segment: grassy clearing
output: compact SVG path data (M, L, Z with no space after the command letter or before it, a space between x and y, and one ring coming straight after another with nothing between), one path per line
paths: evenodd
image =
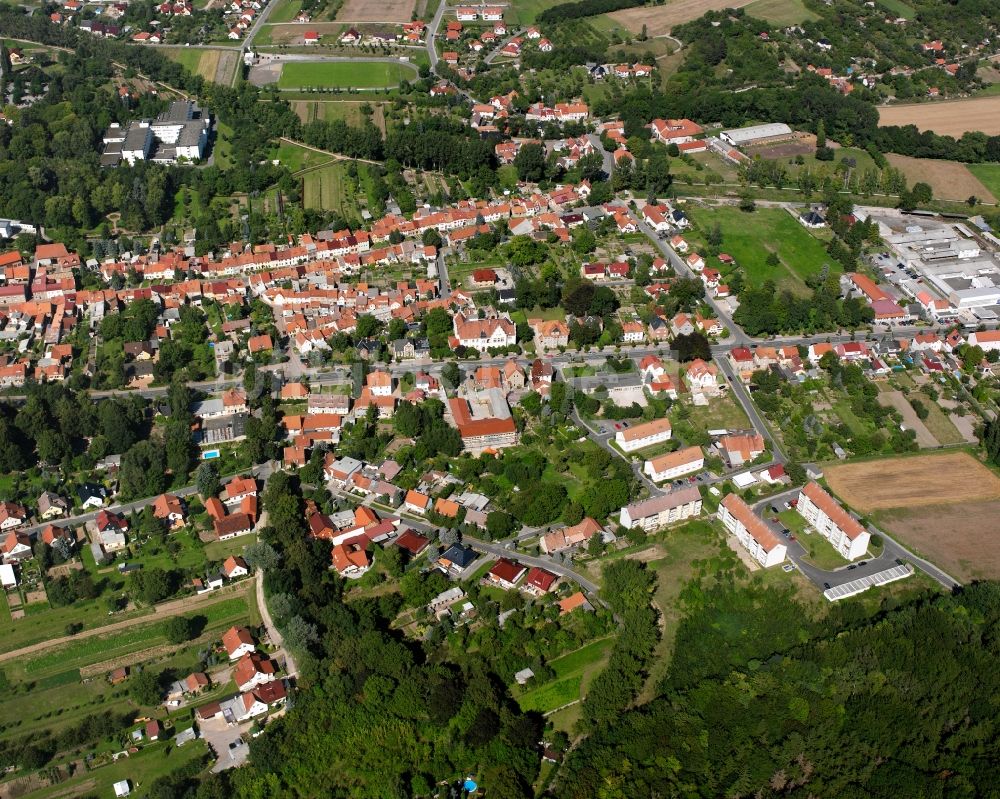
M679 601L680 594L686 584L699 573L703 565L708 565L719 555L729 559L733 557L723 543L718 531L707 521L697 520L669 530L657 537L661 542L657 545L664 556L649 562L648 567L655 570L657 575L657 585L653 601L660 614L661 639L657 644L651 662L649 677L638 702L646 702L655 695L657 686L668 671L676 635L683 613Z
M913 8L901 0L878 0L877 3L880 6L885 8L897 16L907 19L912 19L916 13Z
M745 7L745 13L749 16L765 20L779 26L787 26L801 23L805 21L817 19L817 15L806 8L801 0L755 0Z
M591 678L603 667L613 642L611 637L592 642L579 649L553 660L550 664L556 673L556 678L548 682L524 692L517 700L523 709L544 712L551 711L583 698L586 686Z
M271 13L268 20L273 23L285 23L293 21L300 11L302 4L302 0L277 0L277 5Z
M273 160L277 160L292 172L296 172L306 168L319 166L330 161L331 156L297 145L282 141L272 156Z
M284 64L278 83L280 89L295 89L312 87L331 88L384 88L397 86L402 78L411 75L412 70L407 70L404 76L403 67L399 64L380 62L292 62Z
M927 398L920 398L924 406L928 411L928 417L922 421L932 435L943 445L964 443L965 439L952 421L938 405Z
M723 240L720 250L734 257L749 283L759 285L769 279L775 280L778 284L801 292L805 290L804 279L819 273L827 263L834 272L840 269L826 252L822 242L812 235L787 212L780 209L759 209L749 215L733 207L711 208L692 207L689 214L697 223L701 231L710 231L717 223L722 230ZM766 259L771 252L775 252L782 263L774 267L768 265ZM717 265L712 257L712 265Z
M707 406L691 406L689 420L695 427L706 430L717 429L745 429L749 427L749 422L745 413L736 401L731 396L727 395L722 397L710 399Z
M336 210L344 219L358 217L358 210L354 200L354 194L348 190L347 166L342 163L334 163L303 174L303 200L305 207L321 210Z
M968 164L967 168L996 198L1000 198L1000 164Z

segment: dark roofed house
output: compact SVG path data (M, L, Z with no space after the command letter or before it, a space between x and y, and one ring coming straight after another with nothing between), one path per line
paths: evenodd
M443 553L437 561L437 565L446 573L459 574L476 560L477 555L475 551L468 547L458 544L454 544Z

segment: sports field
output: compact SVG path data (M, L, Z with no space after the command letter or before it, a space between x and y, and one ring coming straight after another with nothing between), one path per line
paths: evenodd
M1000 478L968 453L962 451L939 454L880 459L854 463L835 464L824 467L826 480L833 491L847 504L863 513L882 510L946 504L954 504L953 513L961 512L964 519L964 504L959 508L959 503L984 502L1000 499Z
M405 70L399 63L348 61L343 62L291 62L284 64L278 83L279 88L288 89L311 88L383 88L397 86L403 77L412 76L412 70Z
M986 202L996 202L997 194L979 179L969 166L960 162L932 159L916 158L888 153L886 157L891 165L901 170L906 177L909 186L921 180L931 186L935 196L943 199L963 201L972 195Z
M918 103L879 107L879 121L881 125L914 125L919 129L958 137L968 131L980 131L989 135L1000 135L1000 96L990 96L951 101Z

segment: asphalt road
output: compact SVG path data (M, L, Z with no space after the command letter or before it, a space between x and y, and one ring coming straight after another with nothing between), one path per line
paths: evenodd
M762 513L775 503L780 509L783 503L797 497L801 489L795 488L759 501L753 507L754 512L761 517L786 545L788 557L802 573L822 591L828 587L836 587L889 569L897 565L897 560L910 563L922 570L948 590L960 587L960 583L933 564L917 556L894 539L886 535L880 529L874 532L883 538L883 552L876 558L863 558L853 564L845 562L844 566L830 570L821 569L808 560L808 551L799 539L793 541L782 536L779 527Z
M432 73L436 72L436 67L439 60L436 48L436 39L439 27L446 11L449 7L446 2L441 2L438 7L437 11L428 26L426 45L429 60L430 70Z
M126 503L115 504L90 512L67 518L58 518L51 521L17 530L34 536L50 524L54 524L65 527L76 527L81 526L96 518L101 511L108 511L123 515L128 515L135 511L140 511L155 501L156 495ZM265 482L275 468L274 462L267 462L243 471L220 477L222 482L239 474L252 474ZM179 497L187 497L198 493L195 484L166 492Z
M732 392L747 415L755 430L762 435L769 444L776 461L783 463L788 460L752 401L746 388L733 370L728 359L716 356L713 360L725 375L731 387Z
M602 156L602 169L607 176L610 177L614 168L614 161L613 154L607 151L604 147L599 136L593 133L586 136L589 141Z

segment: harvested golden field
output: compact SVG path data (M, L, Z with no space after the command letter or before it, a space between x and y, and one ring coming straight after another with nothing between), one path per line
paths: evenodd
M880 526L919 555L931 561L959 581L1000 578L1000 525L996 522L1000 515L1000 501L968 502L958 507L954 505L934 506L895 511L884 514L880 519Z
M997 202L990 190L961 162L916 158L888 153L886 157L890 164L903 172L910 186L919 181L927 183L932 187L935 196L944 199L962 201L973 195L987 202Z
M378 3L373 3L369 0L345 0L336 18L339 21L347 21L353 23L401 23L410 22L416 0L383 0Z
M912 124L921 130L931 130L939 134L959 137L967 131L980 131L990 135L1000 135L1000 95L950 101L930 102L879 107L879 121L881 125L897 125L902 126Z
M752 0L669 0L665 5L639 7L612 12L606 16L622 25L634 33L639 33L645 24L648 36L659 36L670 32L673 26L696 19L709 11L727 8L738 8L748 5Z
M833 491L848 505L863 513L891 509L906 509L921 506L990 501L1000 499L1000 478L967 452L951 452L940 454L880 459L856 463L835 464L824 467L826 480Z

